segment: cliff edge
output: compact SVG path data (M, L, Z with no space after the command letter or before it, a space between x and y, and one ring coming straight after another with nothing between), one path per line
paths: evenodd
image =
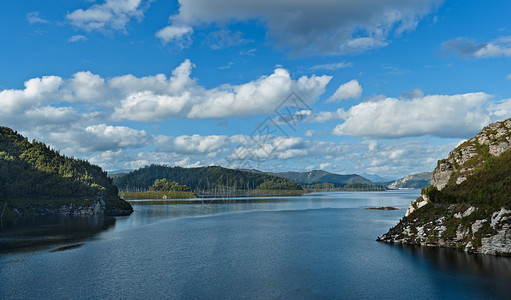
M436 247L445 247L459 249L467 252L510 256L511 250L511 119L490 124L474 137L463 143L450 152L447 158L439 161L431 177L431 186L423 189L420 197L411 203L404 216L397 225L376 240L390 243Z

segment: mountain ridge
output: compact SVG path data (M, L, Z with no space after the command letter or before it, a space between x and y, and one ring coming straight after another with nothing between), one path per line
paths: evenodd
M420 189L428 186L431 184L431 180L432 172L422 172L408 175L395 181L388 185L388 189Z
M296 172L292 171L284 172L271 173L271 174L282 177L290 179L302 184L310 185L318 183L326 183L343 184L341 185L358 183L365 184L373 184L373 182L357 174L348 174L344 175L332 173L322 170L311 170L313 171L301 172Z

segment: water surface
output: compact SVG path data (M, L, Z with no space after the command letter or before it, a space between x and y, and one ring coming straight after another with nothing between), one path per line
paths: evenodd
M402 247L375 242L376 237L384 233L402 217L409 203L418 196L419 190L406 191L318 193L299 197L260 197L247 202L241 199L177 205L133 202L135 211L131 216L105 220L102 224L84 221L56 221L52 224L26 224L20 227L3 227L0 233L0 246L11 245L9 251L0 252L0 299L50 298L55 299L130 298L207 299L316 299L358 298L417 299L450 298L478 299L507 298L511 292L511 261L507 258L473 255L440 249ZM61 228L58 234L51 230L49 236L72 237L71 241L59 240L31 248L17 247L10 239L26 236L40 240L46 234L39 227ZM366 210L370 206L394 206L400 209L394 211ZM73 222L77 222L80 234L73 237Z

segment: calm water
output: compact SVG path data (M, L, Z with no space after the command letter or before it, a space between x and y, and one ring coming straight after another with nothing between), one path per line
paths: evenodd
M256 198L249 202L230 199L230 203L178 204L134 203L135 212L131 216L108 219L78 218L33 219L13 224L1 224L0 237L0 299L90 299L94 298L177 299L302 299L366 298L411 299L445 298L476 299L507 298L511 297L511 259L487 256L478 256L438 249L407 248L375 242L376 237L384 233L402 217L407 206L420 192L408 191L324 193L290 198ZM364 210L369 206L396 206L398 211Z

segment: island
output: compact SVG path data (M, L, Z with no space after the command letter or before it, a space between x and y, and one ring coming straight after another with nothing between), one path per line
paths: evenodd
M36 141L29 142L27 138L7 127L0 127L0 218L4 219L19 216L42 215L129 215L134 211L130 204L119 197L117 188L112 181L101 168L86 161L64 156L43 143Z
M454 248L467 252L507 256L511 256L511 118L504 121L493 123L486 127L474 137L466 141L450 152L447 158L439 161L431 177L431 186L422 189L422 195L411 203L404 216L399 223L377 239L382 242L411 245Z
M383 207L368 207L364 209L373 210L398 210L398 208L390 206L387 206Z

